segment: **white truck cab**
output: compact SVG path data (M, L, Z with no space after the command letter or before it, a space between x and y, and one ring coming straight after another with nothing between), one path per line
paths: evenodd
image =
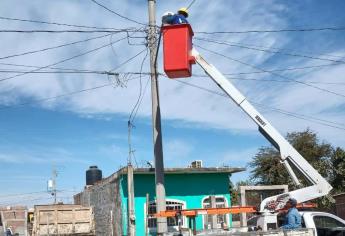
M302 228L310 229L314 229L314 236L345 236L345 220L342 219L332 214L324 212L308 211L300 211L302 218ZM267 215L261 215L255 216L248 220L247 224L249 231L254 231L259 230L266 231L275 230L279 229L282 223L282 219L276 214L271 214L269 218Z
M313 228L316 236L345 236L345 220L342 219L332 214L323 212L315 212L309 211L303 212L304 211L300 212L302 217L302 227L307 228Z

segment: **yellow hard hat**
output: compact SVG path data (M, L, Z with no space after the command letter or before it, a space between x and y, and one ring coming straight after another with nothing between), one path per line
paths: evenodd
M188 15L188 9L184 7L182 9L181 7L178 11L178 13L184 14L186 18L187 16L188 18L189 13Z

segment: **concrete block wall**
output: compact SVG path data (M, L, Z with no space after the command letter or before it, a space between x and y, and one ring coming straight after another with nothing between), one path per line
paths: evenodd
M75 196L75 204L80 204L84 206L94 206L95 225L96 235L107 235L111 236L116 235L122 235L122 224L121 199L119 191L119 183L115 181L102 184L97 184L86 189L81 193Z

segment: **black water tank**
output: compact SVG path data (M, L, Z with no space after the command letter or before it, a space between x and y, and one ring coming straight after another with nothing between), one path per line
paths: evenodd
M95 182L102 180L102 171L96 166L90 166L88 170L86 172L86 185L94 185Z

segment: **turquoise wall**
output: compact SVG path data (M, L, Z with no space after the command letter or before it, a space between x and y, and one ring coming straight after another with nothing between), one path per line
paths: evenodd
M184 201L187 209L198 208L202 208L202 199L211 195L224 195L228 201L229 207L231 204L229 190L229 174L221 173L215 173L211 174L166 174L165 177L166 199L174 199ZM135 198L136 231L138 235L145 235L145 212L146 194L148 193L150 197L150 201L154 200L155 192L155 176L152 174L134 174ZM127 229L127 177L125 174L121 179L120 191L123 205L123 231L126 236ZM202 216L198 216L196 219L196 225L198 230L203 228ZM231 224L231 216L230 218L230 226Z

